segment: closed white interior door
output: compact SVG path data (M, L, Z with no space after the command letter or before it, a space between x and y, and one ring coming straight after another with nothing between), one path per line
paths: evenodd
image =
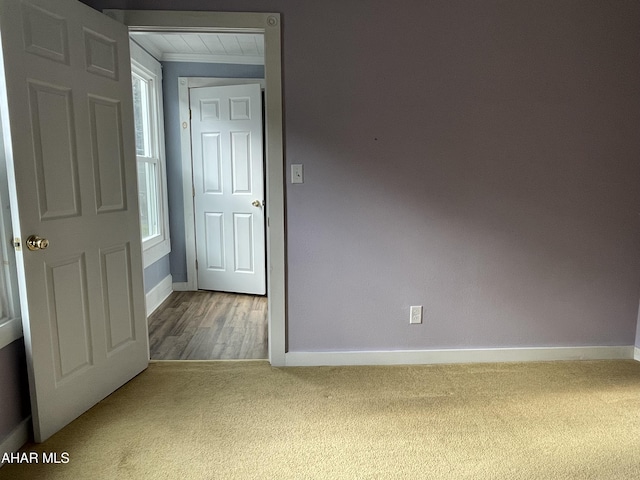
M265 237L262 113L261 90L258 84L217 87L190 88L191 127L194 185L194 203L198 288L202 289L262 295L266 293Z
M16 250L25 342L27 353L35 440L43 441L140 372L148 365L148 339L145 313L137 197L131 82L127 28L75 0L0 0L0 23L3 59L1 96L5 146L12 205L13 236L21 239L21 246ZM38 250L27 249L27 238L33 234L48 240L49 245L34 243Z

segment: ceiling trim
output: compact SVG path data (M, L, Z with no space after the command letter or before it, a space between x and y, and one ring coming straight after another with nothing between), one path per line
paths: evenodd
M254 65L264 65L264 56L249 56L245 55L241 56L231 55L192 54L162 53L160 56L160 61L175 62L215 63L239 64Z

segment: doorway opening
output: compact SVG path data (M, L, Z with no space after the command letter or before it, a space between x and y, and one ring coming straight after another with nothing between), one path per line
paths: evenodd
M258 33L131 32L130 36L138 155L138 177L144 252L155 248L145 246L168 229L168 218L163 229L163 212L183 212L183 222L172 221L178 242L195 262L195 284L190 292L175 292L148 317L150 358L164 360L267 359L267 328L264 151L263 139L264 37ZM167 180L165 170L181 170L192 174ZM192 197L184 195L182 205L176 192L180 187ZM186 230L192 235L196 242L184 242ZM188 268L178 271L173 274L185 277ZM155 282L150 275L145 281Z
M262 34L264 39L264 119L265 123L264 138L264 161L265 198L263 206L266 229L266 264L267 290L266 305L267 316L268 358L273 365L285 365L285 264L284 205L284 169L282 135L282 108L280 42L280 20L277 14L254 14L201 12L196 16L183 12L168 12L111 10L104 13L128 25L131 35L139 32L206 33ZM193 198L192 188L184 188L184 183L193 179L193 168L183 162L181 170L168 172L169 180L176 172L183 183L182 193L184 208L184 241L186 245L195 245L195 230L192 216L188 210ZM196 291L197 287L195 248L185 247L186 282L174 282L175 295L181 295L183 291ZM180 117L180 126L186 120ZM252 306L261 303L253 301Z

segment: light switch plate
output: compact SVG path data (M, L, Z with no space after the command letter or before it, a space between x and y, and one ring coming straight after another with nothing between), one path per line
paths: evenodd
M301 164L292 164L291 167L291 183L294 184L300 184L304 183L303 180L303 165Z
M420 324L422 323L423 311L423 307L421 306L411 306L410 309L410 324Z

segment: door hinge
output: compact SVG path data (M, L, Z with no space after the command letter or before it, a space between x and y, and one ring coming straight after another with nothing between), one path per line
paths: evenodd
M192 187L192 197L195 197L195 187Z
M196 270L199 268L198 265L198 261L197 258L195 262Z
M189 109L189 118L191 121L192 117L192 111L193 110Z

